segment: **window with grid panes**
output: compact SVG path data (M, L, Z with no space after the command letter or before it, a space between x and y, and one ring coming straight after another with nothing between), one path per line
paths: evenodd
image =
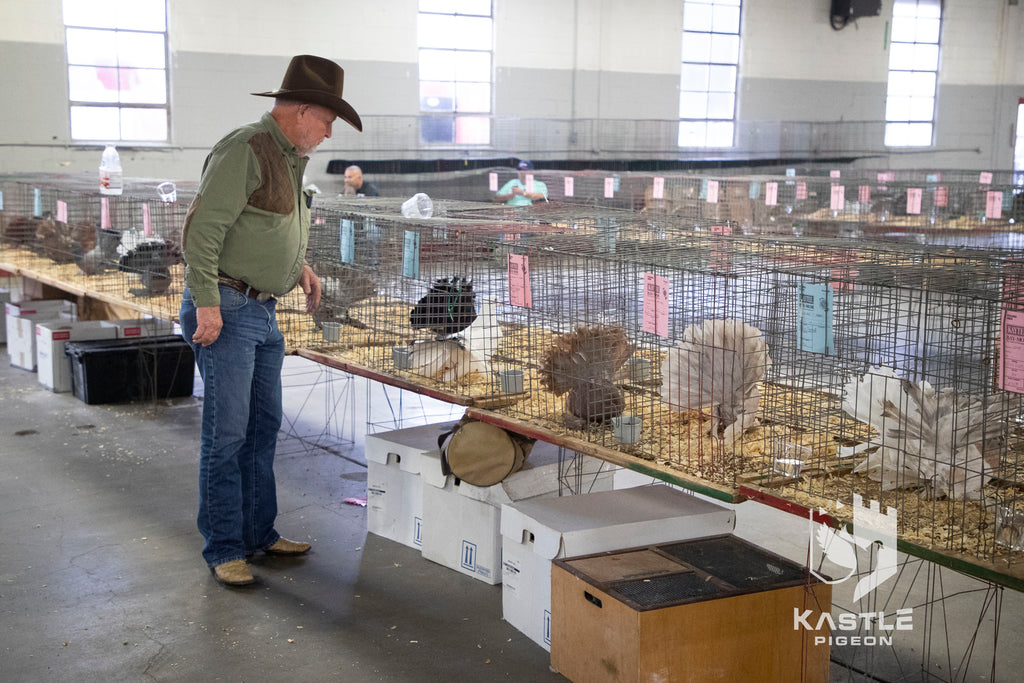
M492 93L493 20L491 0L419 0L417 40L419 51L419 102L421 126L420 137L423 143L474 145L490 144L491 128Z
M683 147L731 147L734 143L736 93L740 50L740 32L741 0L685 0L683 7L683 28L680 88L678 146Z
M889 147L927 147L932 145L939 59L939 44L941 25L941 0L895 0L889 42L889 70L886 102L884 144Z
M77 141L109 141L164 142L168 140L169 120L168 96L166 0L63 0L63 15L67 53L71 138Z

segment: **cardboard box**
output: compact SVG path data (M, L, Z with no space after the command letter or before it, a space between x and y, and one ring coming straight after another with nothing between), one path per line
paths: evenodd
M502 504L542 496L552 497L559 495L559 459L557 446L538 441L533 447L522 469L492 487L476 487L441 472L440 456L431 454L422 460L421 475L423 482L423 542L421 550L425 558L493 585L502 581L501 560L502 545L500 528ZM612 480L610 473L595 484L610 489Z
M65 346L68 341L75 341L116 338L117 328L105 321L81 321L77 322L51 321L36 323L36 355L38 378L40 384L54 392L70 392L72 388L71 360L65 355Z
M11 365L34 372L36 368L36 343L35 326L37 322L58 320L64 322L74 322L77 309L75 303L60 299L56 300L28 301L17 303L11 302L5 303L7 344L7 349Z
M643 544L661 543L731 533L735 526L734 510L666 486L659 485L593 493L570 497L528 500L503 506L501 523L502 543L502 598L503 618L545 649L551 650L551 564L553 560L570 556L617 550Z
M173 335L180 334L180 328L176 323L158 318L135 318L133 319L119 319L107 321L118 329L117 338L132 338Z
M417 549L422 547L423 497L423 486L420 476L423 456L430 455L439 458L438 437L449 431L457 421L453 421L366 435L365 452L367 462L367 531Z
M829 680L829 633L795 626L794 611L807 615L806 622L813 624L831 608L831 586L817 581L803 567L731 535L668 545L556 560L552 566L552 668L570 680L582 683L664 681L701 683L705 681L812 682Z

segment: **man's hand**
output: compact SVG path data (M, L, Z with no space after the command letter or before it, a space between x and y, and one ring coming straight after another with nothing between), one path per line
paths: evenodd
M311 314L316 310L319 305L321 294L321 282L310 266L304 264L302 273L299 280L300 287L306 296L306 312Z
M197 343L203 346L208 346L216 341L221 331L223 324L219 306L211 306L207 307L197 307L196 311L197 315L197 329L192 339L194 343Z
M523 188L522 188L518 186L513 186L511 189L511 193L514 195L524 195L526 194Z

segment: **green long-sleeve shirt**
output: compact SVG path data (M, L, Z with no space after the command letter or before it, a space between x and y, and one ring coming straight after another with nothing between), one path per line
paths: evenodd
M309 233L310 214L301 181L309 158L298 156L295 146L287 139L271 115L266 112L259 121L244 125L228 134L215 145L205 161L198 191L187 213L182 236L182 251L186 263L185 280L196 306L219 306L218 273L241 280L260 291L280 296L295 288L302 272Z

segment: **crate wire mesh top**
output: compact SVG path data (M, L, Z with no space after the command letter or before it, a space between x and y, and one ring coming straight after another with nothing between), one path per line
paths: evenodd
M278 302L278 318L289 348L495 411L498 415L724 491L753 490L849 521L855 495L896 510L899 539L1024 579L1021 533L1024 517L1021 436L1024 419L1014 327L1024 314L1024 269L1013 259L1019 194L1011 187L979 186L977 180L946 177L941 185L847 173L846 200L833 209L835 178L666 176L660 199L651 193L651 174L622 176L616 192L634 192L630 202L600 202L597 176L577 183L578 195L522 208L459 200L435 200L432 219L402 218L400 198L316 197L307 259L324 284L321 306L309 317L298 289ZM182 289L181 266L172 247L167 260L134 267L121 263L131 248L153 239L176 246L190 194L182 183L175 203L160 202L153 182L127 182L125 194L107 201L75 179L25 178L3 180L2 247L0 261L81 291L175 318ZM84 252L66 232L77 222L94 229L97 272L83 269ZM102 251L104 210L118 239ZM567 174L537 172L553 190ZM49 242L47 220L66 234ZM908 204L922 187L923 209ZM775 202L765 203L770 183Z
M817 583L818 579L796 564L729 534L678 543L554 560L554 564L598 587L638 611L643 611L752 592Z

